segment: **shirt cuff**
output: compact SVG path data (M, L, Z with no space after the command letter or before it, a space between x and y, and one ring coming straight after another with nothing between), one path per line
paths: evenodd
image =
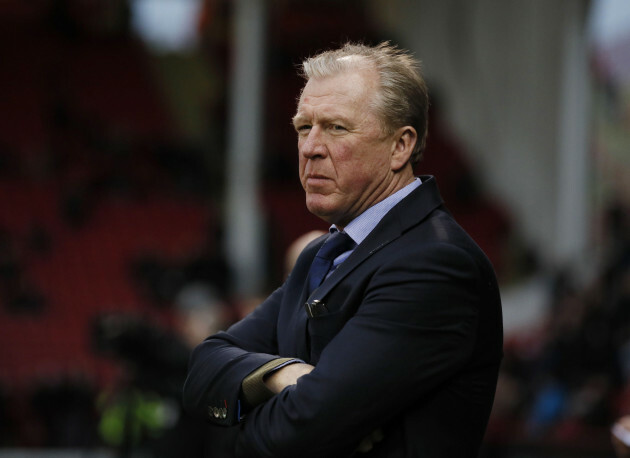
M252 372L242 380L241 387L245 403L251 408L263 403L275 395L275 393L268 389L264 382L264 378L274 372L287 365L295 363L303 363L302 360L294 358L279 358L270 361Z

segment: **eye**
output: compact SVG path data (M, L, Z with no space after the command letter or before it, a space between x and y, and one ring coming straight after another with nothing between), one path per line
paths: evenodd
M302 124L295 127L296 131L300 134L308 132L311 128L311 125L306 124Z
M331 127L334 131L339 132L345 131L347 130L344 126L337 124L333 124Z

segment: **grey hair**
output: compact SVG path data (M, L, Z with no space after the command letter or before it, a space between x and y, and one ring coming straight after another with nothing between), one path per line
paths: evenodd
M428 90L421 72L421 64L408 52L386 42L373 46L350 42L337 49L325 51L303 61L301 67L302 76L307 80L313 78L318 79L332 76L349 71L374 68L379 76L379 91L373 107L380 118L386 133L391 134L398 128L408 125L416 129L418 138L410 159L412 165L420 160L425 147L428 125L428 109L429 105Z

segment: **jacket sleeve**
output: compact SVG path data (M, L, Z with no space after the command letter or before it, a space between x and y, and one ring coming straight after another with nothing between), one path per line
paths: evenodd
M476 342L482 285L487 284L472 257L462 249L446 244L437 244L424 248L421 254L411 250L380 266L370 281L357 311L325 348L315 369L247 415L236 438L234 456L293 457L350 456L362 438L401 415L408 406L416 405L431 392L454 376L468 364Z
M208 338L194 349L190 359L188 374L184 387L183 394L184 407L191 415L225 426L237 424L242 416L244 407L241 394L241 383L247 375L272 360L278 358L277 351L276 326L278 310L283 292L282 286L273 293L249 315L229 328L226 332L221 332Z

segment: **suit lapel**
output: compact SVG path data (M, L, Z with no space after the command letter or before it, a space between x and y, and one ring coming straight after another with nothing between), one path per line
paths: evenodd
M307 302L308 282L308 272L313 259L329 235L324 235L307 246L302 254L307 261L304 267L304 273L298 276L301 283L298 288L299 293L296 298L297 300L297 308L292 317L293 322L290 326L297 331L295 334L295 355L305 361L310 361L310 349L308 344L307 327L308 315L304 304Z
M351 254L329 277L325 279L323 283L311 293L307 300L310 304L315 301L321 301L338 283L358 266L376 252L400 236L400 232L394 234L392 230L380 233L371 241L367 239L356 248Z
M317 288L311 293L306 302L311 303L315 301L321 301L338 283L358 266L372 255L399 237L411 227L420 223L436 208L441 205L443 201L438 191L434 177L430 176L422 176L422 185L415 190L388 212L370 234L334 272Z

